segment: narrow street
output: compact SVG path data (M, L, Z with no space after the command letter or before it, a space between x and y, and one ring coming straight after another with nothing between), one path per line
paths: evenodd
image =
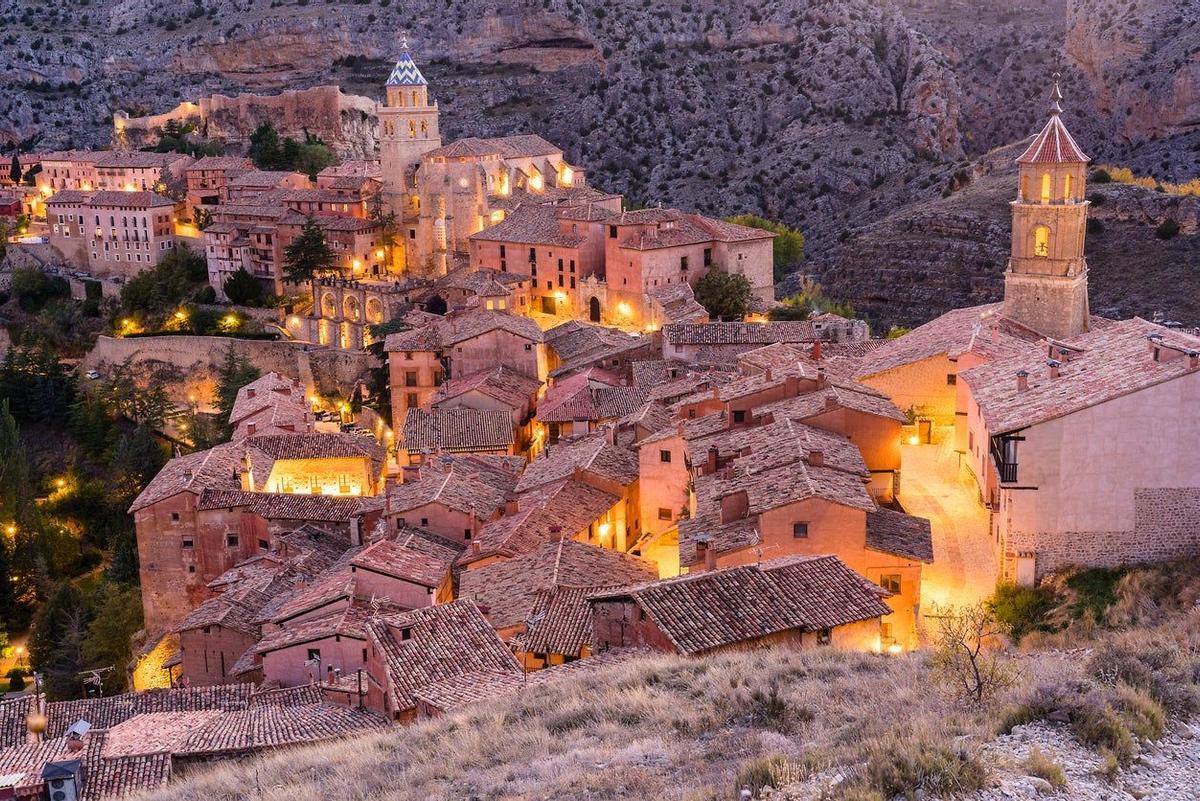
M995 586L997 571L988 525L988 511L979 501L976 487L969 479L959 479L957 454L953 451L952 440L948 438L940 444L902 446L902 476L900 501L908 513L931 520L935 562L922 570L922 610L927 612L932 604L962 606L977 602L991 595Z

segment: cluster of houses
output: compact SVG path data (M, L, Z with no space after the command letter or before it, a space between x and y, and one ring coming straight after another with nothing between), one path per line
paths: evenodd
M690 280L711 265L754 277L759 242L743 229L669 210L620 211L585 187L582 173L536 136L439 143L436 110L417 67L406 57L396 65L380 115L384 140L382 178L351 169L317 189L282 185L230 160L194 163L208 177L188 189L215 216L205 238L272 236L307 213L374 226L360 192L370 181L402 221L403 258L355 250L346 277L315 282L313 322L322 342L368 343L363 322L388 313L359 293L375 279L396 288L399 329L384 337L392 418L372 436L321 430L305 385L272 372L240 389L233 408L231 441L172 459L133 502L146 626L160 638L153 652L160 690L43 709L0 705L0 772L33 796L49 781L91 778L86 797L103 798L165 781L180 765L436 716L506 694L530 691L651 650L692 656L776 644L902 653L921 643L923 570L936 556L930 521L906 513L902 442L941 441L979 489L1003 578L1027 584L1068 565L1109 565L1200 554L1200 458L1189 445L1200 433L1190 406L1200 395L1200 339L1173 326L1090 316L1084 250L1086 159L1063 125L1057 92L1049 121L1022 155L1004 302L953 311L895 339L870 340L864 323L826 314L795 322L709 322L691 295ZM297 205L271 225L228 217L273 209L264 199ZM26 715L50 719L46 732L25 736ZM308 208L323 191L342 212ZM471 261L455 270L448 263L464 247ZM413 277L430 258L434 277ZM613 324L617 313L647 329ZM239 196L248 181L263 194Z

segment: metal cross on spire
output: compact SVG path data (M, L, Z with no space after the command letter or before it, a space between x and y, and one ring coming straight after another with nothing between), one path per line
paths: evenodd
M1061 114L1063 110L1062 105L1063 96L1061 92L1059 83L1061 76L1059 72L1053 73L1053 88L1051 98L1051 114L1056 115Z
M403 54L409 50L408 35L406 28L400 31L400 49Z

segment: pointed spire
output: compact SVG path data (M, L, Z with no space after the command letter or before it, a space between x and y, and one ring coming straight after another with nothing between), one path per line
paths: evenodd
M1060 79L1060 73L1056 72L1053 75L1053 90L1051 94L1051 116L1057 116L1063 112L1062 104L1063 96L1061 92L1059 83Z
M406 31L401 31L400 48L400 55L386 83L387 86L417 86L428 85L426 80L416 65L409 51L409 46Z

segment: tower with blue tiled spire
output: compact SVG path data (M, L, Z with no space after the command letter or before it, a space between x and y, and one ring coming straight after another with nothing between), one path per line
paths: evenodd
M420 210L413 180L423 154L441 146L438 105L429 99L428 83L410 54L406 37L402 36L400 46L401 53L386 82L386 101L376 109L379 122L380 156L384 199L400 219L415 220Z

